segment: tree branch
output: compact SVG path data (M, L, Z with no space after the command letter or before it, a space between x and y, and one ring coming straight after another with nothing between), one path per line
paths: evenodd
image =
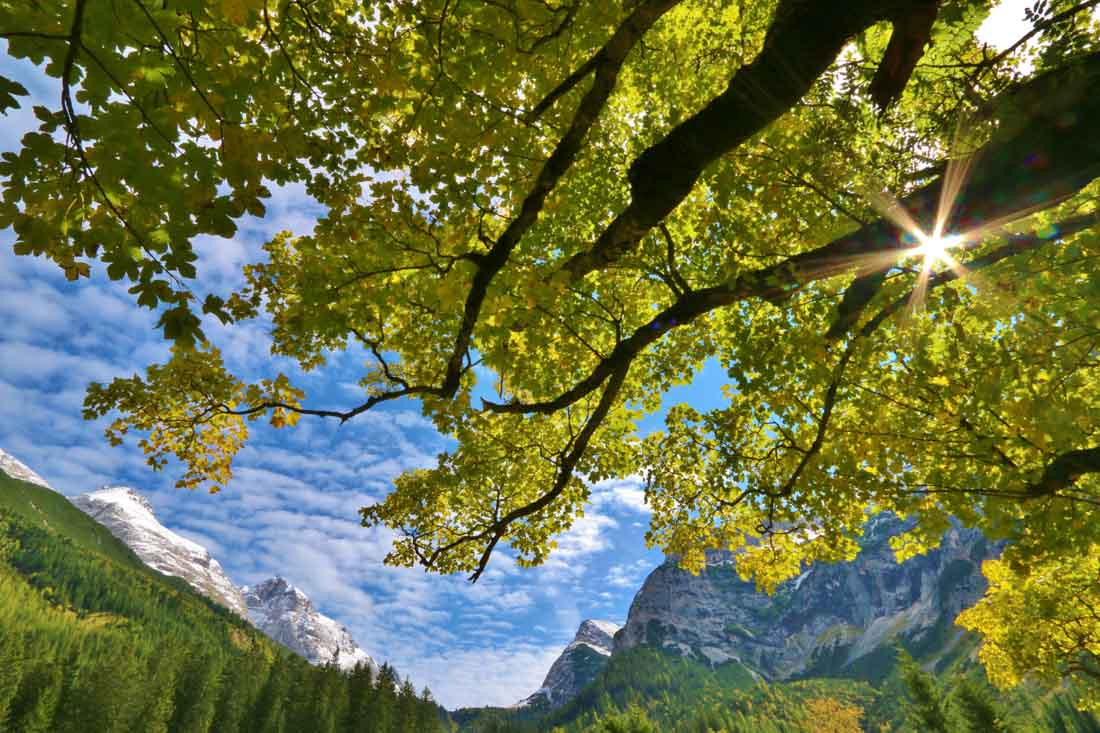
M458 388L463 355L469 350L472 334L491 281L507 262L515 246L537 220L547 196L570 167L581 148L585 136L598 117L614 88L619 71L628 54L654 23L681 0L644 0L619 27L601 51L602 61L597 67L593 84L582 100L570 126L539 173L534 185L523 202L519 212L489 250L478 258L478 267L465 302L463 316L440 390L443 396L452 396Z
M513 522L536 513L549 505L563 492L572 478L577 464L587 449L588 443L611 409L625 381L630 365L629 361L612 375L597 406L574 441L571 448L564 457L558 471L558 475L552 488L537 499L508 513L497 521L489 531L491 538L480 559L477 568L470 577L470 582L476 582L483 572L496 545Z
M591 250L574 255L561 266L574 280L603 268L636 247L643 237L687 196L705 167L722 155L736 148L792 107L828 67L851 37L873 24L921 0L896 0L892 2L850 1L840 13L834 3L823 0L783 0L766 38L764 49L753 62L738 69L725 90L700 111L671 130L663 139L643 152L630 166L631 203L604 230Z
M1047 466L1038 481L1027 486L1025 490L1028 497L1032 498L1055 495L1059 490L1071 487L1077 479L1084 474L1100 472L1100 447L1094 447L1069 451L1058 456Z

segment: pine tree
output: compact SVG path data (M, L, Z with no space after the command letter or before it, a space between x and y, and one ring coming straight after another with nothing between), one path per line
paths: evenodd
M439 730L440 724L440 719L438 710L435 702L429 690L426 686L422 692L419 702L416 725L415 727L416 733L435 733Z
M57 729L56 723L64 684L64 675L60 666L53 663L53 659L47 659L46 663L40 662L34 665L24 677L19 696L21 698L13 708L11 717L13 724L12 729L24 733L51 733Z
M11 633L6 629L0 627L0 730L6 729L12 704L18 693L26 660L24 654L24 642L21 634Z
M175 710L170 727L172 731L203 733L210 730L216 710L221 672L226 660L222 655L203 648L197 648L187 655L176 689Z
M959 722L958 729L963 733L1010 733L1011 730L996 707L989 692L969 678L962 678L951 695L951 701Z
M348 698L348 703L345 713L342 727L343 733L354 733L362 729L363 721L367 719L366 715L374 693L373 684L373 672L371 666L360 662L351 671L347 676Z
M396 725L397 721L397 679L395 671L385 662L380 668L370 711L367 720L373 722L375 731L379 733L386 733L399 730Z
M279 733L285 724L285 712L287 696L290 684L290 675L285 659L276 658L270 669L262 690L255 703L244 729L261 733Z
M901 677L906 685L908 692L907 716L916 729L930 733L951 733L948 726L948 718L934 679L931 674L924 672L912 657L899 645L897 655Z
M415 689L407 678L400 687L397 698L396 723L396 730L411 733L415 730L417 719L417 708L418 698Z

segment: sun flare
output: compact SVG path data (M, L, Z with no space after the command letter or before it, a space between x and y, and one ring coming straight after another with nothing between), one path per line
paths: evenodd
M952 259L948 253L950 249L962 243L963 237L959 235L944 236L940 235L926 235L920 232L917 237L921 244L913 250L913 254L923 258L927 267L940 262L950 264Z

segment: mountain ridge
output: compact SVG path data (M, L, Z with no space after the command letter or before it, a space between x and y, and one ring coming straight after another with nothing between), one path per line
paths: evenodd
M875 656L899 639L916 646L949 645L962 630L953 625L956 614L979 599L987 586L979 564L1000 551L975 530L954 526L945 533L939 548L897 564L888 539L907 528L906 522L884 514L868 521L858 556L850 562L812 564L799 576L781 585L772 597L757 591L754 584L739 579L731 552L708 551L706 569L696 577L681 569L670 559L650 573L632 602L626 624L616 639L615 653L643 644L668 649L713 665L735 660L774 681L826 672L875 678Z
M271 638L299 654L316 665L332 664L346 671L353 669L359 664L365 664L376 672L379 666L370 655L360 647L346 627L318 611L307 595L279 575L255 585L240 588L248 608L247 618L259 629Z
M552 664L540 688L514 707L537 707L544 706L555 707L571 699L602 670L613 652L615 635L622 626L611 621L588 619L581 623L573 639Z
M0 471L13 478L35 484L54 491L57 491L38 474L24 463L2 449L0 449Z
M132 552L144 565L165 575L179 578L200 594L222 605L277 642L316 665L331 663L346 671L363 662L377 672L379 666L370 655L358 645L347 628L320 612L306 594L278 576L253 586L238 587L229 577L217 559L202 545L175 532L160 522L150 502L135 488L123 485L110 485L65 499L109 532ZM57 491L28 466L0 448L0 471L11 477ZM285 592L256 595L255 590L268 584Z
M220 603L242 617L247 617L248 610L243 595L227 575L219 562L201 545L172 531L159 522L150 503L136 490L129 486L114 485L69 498L73 504L104 526L129 547L149 566L167 575L180 577L202 594Z

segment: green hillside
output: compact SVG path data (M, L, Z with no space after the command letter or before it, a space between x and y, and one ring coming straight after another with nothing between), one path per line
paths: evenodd
M193 592L181 582L148 569L112 535L53 491L0 474L0 731L36 732L225 731L414 732L434 733L452 727L444 711L385 666L376 676L366 667L351 673L314 667L266 637L226 609Z
M969 658L973 640L964 640L944 649L926 649L919 663L898 664L894 648L880 658L882 676L875 686L864 679L825 677L770 683L752 675L739 664L729 663L712 668L700 662L650 647L638 647L614 656L604 670L574 700L555 710L466 710L455 716L464 731L483 733L651 733L911 733L1100 733L1097 719L1074 709L1072 690L1044 690L1029 685L999 696L986 682L983 670ZM942 715L943 727L936 727L920 716L922 712ZM936 663L951 658L945 666Z
M108 529L88 517L61 494L37 485L12 478L0 471L0 509L14 514L30 525L52 530L71 541L77 547L98 552L113 560L152 573L129 548L112 535Z

